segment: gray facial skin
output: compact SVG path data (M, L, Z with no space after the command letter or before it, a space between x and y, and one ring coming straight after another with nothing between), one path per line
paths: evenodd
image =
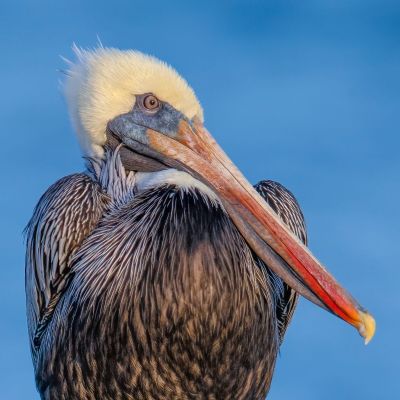
M134 106L130 112L118 116L109 122L107 128L107 143L111 148L115 148L119 143L123 143L127 147L122 147L120 152L123 165L128 170L132 170L144 172L150 172L162 170L177 165L171 165L169 161L162 158L159 154L148 147L148 139L146 133L146 129L152 129L173 138L176 134L180 120L186 120L190 125L191 121L169 104L165 102L160 102L160 108L155 112L149 112L144 109L142 105L142 98L148 94L136 96L136 101Z

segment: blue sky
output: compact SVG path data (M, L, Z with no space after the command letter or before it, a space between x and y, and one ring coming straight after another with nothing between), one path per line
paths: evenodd
M8 399L38 399L35 389L26 330L23 279L24 250L22 231L39 197L49 185L59 178L84 168L59 87L60 74L56 71L64 66L59 54L72 58L71 43L94 47L99 36L105 46L137 49L153 54L175 66L193 86L205 109L206 125L235 162L252 182L265 178L278 180L294 192L303 208L308 225L311 248L336 276L377 318L378 327L375 339L366 348L355 331L338 319L302 300L282 348L269 398L307 400L400 398L400 351L398 338L400 329L400 235L399 231L400 161L400 2L392 0L221 1L217 2L117 1L5 1L0 3L0 70L1 162L0 297L0 397Z

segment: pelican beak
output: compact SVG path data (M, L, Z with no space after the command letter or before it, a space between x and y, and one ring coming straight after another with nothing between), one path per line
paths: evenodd
M218 195L231 218L247 242L256 254L279 276L290 286L300 294L316 304L328 310L355 327L368 343L375 333L375 322L372 316L355 301L350 295L285 225L235 166L200 122L195 119L192 124L185 120L180 120L176 137L172 138L151 129L146 131L150 148L170 160L174 160L179 166L209 186Z
M186 171L209 187L217 194L230 217L251 248L265 263L272 270L291 287L303 296L319 306L333 313L356 328L368 344L375 332L375 322L372 316L355 301L352 297L297 238L279 218L230 160L198 119L177 118L173 126L168 132L150 119L146 123L147 127L137 123L138 118L135 112L118 117L109 125L109 129L132 150L164 165ZM175 111L168 109L170 115Z

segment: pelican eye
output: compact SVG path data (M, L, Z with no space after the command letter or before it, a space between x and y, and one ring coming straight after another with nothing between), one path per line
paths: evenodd
M142 100L142 104L143 106L146 111L155 112L160 108L161 104L157 97L151 94L147 94L149 95L145 95Z

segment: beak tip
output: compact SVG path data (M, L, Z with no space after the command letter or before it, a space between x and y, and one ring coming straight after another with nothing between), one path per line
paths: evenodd
M375 319L368 313L366 312L360 311L361 322L359 327L359 331L360 335L364 337L365 341L365 345L367 345L373 337L375 333L376 325Z

